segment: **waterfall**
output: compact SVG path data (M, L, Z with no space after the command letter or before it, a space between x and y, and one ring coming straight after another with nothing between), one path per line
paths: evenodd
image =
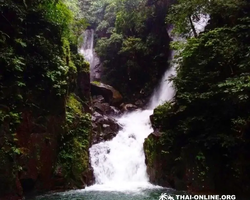
M90 66L90 80L92 81L96 80L100 80L101 70L100 60L95 51L94 50L94 30L92 29L89 29L85 30L81 38L83 38L83 43L81 47L80 48L79 52L83 55L85 60L89 62Z
M153 109L167 101L171 100L173 97L175 93L175 91L172 87L172 81L168 81L171 76L175 76L176 72L175 70L175 66L171 66L170 69L165 72L161 80L160 84L157 89L156 88L150 100L149 108L153 110ZM171 60L172 60L174 53L173 51L171 58Z
M200 14L197 16L195 16L199 19L196 21L192 20L193 23L197 34L198 34L204 31L205 28L208 23L209 19L210 21L210 16L207 14Z
M93 50L94 34L94 30L90 29L88 29L83 33L83 37L84 39L82 47L80 49L80 53L84 56L85 60L87 60L91 65L93 58Z
M149 183L148 177L146 171L145 157L143 149L143 144L148 135L153 132L149 118L153 113L154 108L172 99L175 93L172 81L168 81L170 77L176 75L176 64L172 64L169 69L165 72L159 85L154 92L149 103L148 107L144 110L135 111L124 115L116 120L124 127L112 140L93 145L90 149L91 163L93 168L96 181L96 185L90 187L91 189L102 190L129 190L129 191L137 189L155 187ZM201 15L199 21L195 22L194 24L198 34L203 31L209 20L210 16L208 15ZM182 38L174 37L174 40L183 40ZM171 60L175 52L173 50Z
M149 183L148 177L146 171L145 157L143 149L143 144L148 135L153 132L149 118L149 116L153 114L153 109L159 105L172 98L174 94L174 90L172 86L172 82L167 81L170 76L175 74L174 66L171 66L170 68L163 76L159 86L153 94L150 102L151 102L147 109L132 112L124 115L117 119L119 123L124 127L117 135L117 136L110 141L103 142L93 145L90 149L91 163L93 168L96 181L96 185L90 187L91 189L95 188L98 190L132 190L142 188L155 187Z

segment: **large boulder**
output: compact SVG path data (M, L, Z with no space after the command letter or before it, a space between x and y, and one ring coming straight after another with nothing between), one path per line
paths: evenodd
M92 99L92 106L93 110L92 115L92 128L93 132L92 135L92 144L95 144L104 141L110 140L117 135L118 131L122 128L121 127L114 118L114 116L120 115L120 111L106 102L105 98L101 95L94 95Z
M92 96L100 95L104 97L105 101L111 104L112 105L119 105L122 101L123 98L121 94L115 89L111 86L100 82L91 82L91 92Z
M97 102L93 105L93 109L98 112L104 115L117 115L121 112L115 108L116 107L111 106L107 103L103 103Z
M95 111L92 115L93 133L93 137L92 141L94 145L95 144L104 141L110 140L115 137L121 128L121 127L114 118L104 115L101 114Z
M106 102L105 98L101 95L94 95L92 99L92 132L92 144L95 144L104 141L110 140L117 135L117 134L121 128L121 126L119 125L114 117L120 114L120 111Z
M166 187L174 187L173 183L172 185L171 175L169 176L168 177L169 173L166 173L170 170L165 167L169 165L172 166L172 160L168 157L165 156L163 160L163 156L161 152L161 146L160 137L156 136L153 132L145 139L144 143L145 161L145 162L147 166L147 173L149 177L149 181L154 184L159 185Z

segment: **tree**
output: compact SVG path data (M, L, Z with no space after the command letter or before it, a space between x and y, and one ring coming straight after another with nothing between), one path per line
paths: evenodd
M38 175L42 169L44 163L40 164L40 151L33 157L32 146L39 145L38 149L42 148L41 143L35 142L30 144L31 132L38 132L42 134L46 132L47 140L60 141L63 133L62 127L66 125L63 119L67 113L65 111L67 95L75 89L76 78L79 71L88 71L88 65L85 64L82 56L78 55L77 51L76 40L78 32L74 33L73 27L84 27L84 23L69 9L70 5L66 5L60 0L28 0L24 1L12 0L1 1L0 12L1 25L0 30L0 124L0 157L1 161L0 170L2 172L0 176L0 199L4 193L9 193L22 195L22 191L17 191L16 184L18 184L20 173L28 173L26 169L30 159L35 159L35 165ZM75 140L78 146L77 133L81 135L81 140L88 140L86 134L90 125L89 116L85 117L85 113L81 113L82 120L72 112L70 119L75 118L74 122L81 124L81 128L85 126L85 135L81 134L81 131L71 130L73 132L78 132L69 139ZM58 123L52 125L53 128L62 130L57 134L45 128L43 132L40 127L47 127L47 120L50 116L54 119L61 117ZM49 169L48 175L50 175L52 168L56 165L56 161L50 165L44 172ZM32 131L23 131L23 127L27 125L25 120L29 121L28 125ZM78 166L78 163L70 163L69 167ZM76 178L71 174L71 178L79 180L80 175ZM88 155L85 144L84 154ZM27 160L27 163L21 162L22 159ZM57 149L54 150L56 158ZM82 152L83 148L77 150ZM25 137L23 137L23 132L25 132ZM36 123L41 119L40 123Z
M162 72L168 67L169 47L170 38L167 33L167 26L165 23L166 12L169 6L166 1L157 1L150 5L148 2L138 0L134 1L128 0L112 0L108 1L97 1L104 6L99 8L99 15L97 15L96 20L97 24L92 27L96 27L96 51L100 57L103 64L104 71L102 77L103 81L114 86L124 95L126 100L139 98L139 96L149 97L155 85L157 84ZM97 3L92 2L92 6L95 7ZM146 91L143 93L139 91L141 91ZM120 80L122 80L122 85Z
M191 30L193 34L196 38L197 36L197 32L195 28L194 23L196 21L198 21L201 16L202 15L207 14L207 7L209 6L210 2L206 0L192 0L187 2L186 0L178 0L178 3L172 6L167 17L167 22L171 24L174 24L174 31L179 34L186 34L190 35Z
M244 0L236 1L227 0L229 1L209 1L208 5L201 1L179 1L180 3L173 6L173 8L168 19L172 19L177 32L186 33L190 28L190 23L187 17L202 14L201 10L210 15L210 21L204 32L195 37L187 38L186 42L180 46L178 58L177 76L173 78L174 85L177 91L173 101L159 107L154 111L153 122L153 126L160 129L163 134L160 143L160 156L162 151L168 152L168 156L162 156L162 159L172 157L172 161L169 160L174 167L168 171L174 170L179 167L178 165L186 166L184 170L189 170L189 167L195 164L196 168L191 170L198 177L195 183L204 183L208 184L213 176L213 183L216 187L215 190L219 192L224 191L234 191L237 193L247 193L250 187L249 176L246 177L246 173L249 169L249 161L250 127L249 114L250 106L248 101L250 97L249 50L248 44L250 41L249 35L250 21L248 15L250 11L250 3ZM191 13L187 8L181 8L185 2L192 5ZM178 12L173 16L174 12L177 8L186 12ZM239 186L241 182L245 183L244 187ZM198 2L202 2L193 7ZM198 13L197 8L201 8ZM212 167L216 164L217 168ZM180 27L181 24L186 27Z

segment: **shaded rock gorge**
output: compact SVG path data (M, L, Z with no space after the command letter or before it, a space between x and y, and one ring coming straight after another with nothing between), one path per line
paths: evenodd
M86 189L57 194L34 197L38 199L71 199L78 198L95 199L156 199L161 192L174 193L170 188L186 191L190 193L233 194L249 197L250 185L250 139L249 135L250 97L249 51L250 22L249 18L250 4L247 0L208 1L204 0L122 0L72 0L37 0L29 1L5 0L0 2L0 121L0 199L11 199L18 200L30 193L79 189ZM184 40L172 41L168 31L171 27L171 34L179 36ZM171 56L173 49L177 54Z

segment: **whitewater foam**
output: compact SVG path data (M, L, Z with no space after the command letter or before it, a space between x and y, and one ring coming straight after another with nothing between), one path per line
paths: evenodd
M153 114L153 109L157 106L172 98L174 94L174 90L172 86L172 82L168 82L168 78L174 74L175 70L171 67L164 75L158 89L153 94L150 105L147 110L137 110L117 118L118 123L122 125L122 129L112 140L93 145L90 149L91 164L94 170L96 185L86 188L89 190L121 191L134 191L152 188L157 188L160 186L155 186L149 183L148 176L146 172L145 155L144 156L143 145L144 141L153 130L151 125L149 116Z

